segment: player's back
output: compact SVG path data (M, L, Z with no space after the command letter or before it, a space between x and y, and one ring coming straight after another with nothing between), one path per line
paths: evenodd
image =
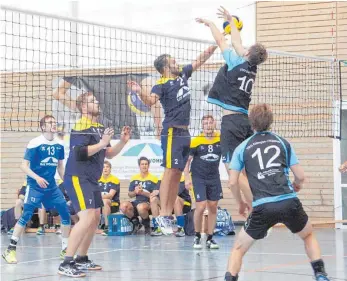
M226 64L219 70L209 94L208 102L219 105L224 109L248 114L248 110L251 99L253 85L255 81L257 70L257 66L250 65L248 61L246 61L230 50L225 50L223 54Z
M97 183L101 176L105 157L105 149L103 149L93 155L88 157L82 160L77 157L76 149L80 147L98 144L102 136L104 129L103 125L96 123L91 122L91 120L82 117L80 120L78 120L75 126L71 132L70 139L70 150L69 155L66 166L65 174L71 176L76 176L90 179L94 182Z
M269 132L261 132L253 135L238 146L234 153L231 167L242 168L243 164L245 168L248 179L253 195L253 207L266 203L281 201L287 199L296 197L296 194L289 179L289 170L290 166L297 164L298 161L294 151L288 141L273 133Z
M46 188L52 188L56 187L55 179L55 175L58 165L58 161L64 159L64 147L59 143L57 139L49 140L44 137L44 135L40 135L32 140L28 143L24 158L30 162L30 169L39 176L45 179L49 184ZM36 181L32 178L28 176L27 179L28 186L33 187L38 187Z

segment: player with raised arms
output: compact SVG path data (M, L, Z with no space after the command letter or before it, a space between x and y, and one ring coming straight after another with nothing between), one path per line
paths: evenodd
M162 124L161 139L161 143L163 151L163 161L162 166L165 167L163 178L160 187L160 198L161 206L160 215L157 219L158 224L162 232L167 235L174 233L172 211L178 194L180 179L188 158L190 149L190 134L188 128L190 121L191 102L190 97L191 92L188 84L188 80L191 76L192 72L196 70L211 57L217 46L210 46L207 50L202 53L196 60L180 69L175 59L167 54L161 55L155 59L154 64L155 68L162 76L153 87L150 93L142 90L139 93L143 102L150 106L154 106L159 100L163 108L165 117Z
M210 28L213 36L222 53L224 59L226 63L219 71L209 94L207 101L223 108L223 115L221 125L221 139L222 159L227 169L234 151L239 144L253 134L248 118L248 110L251 99L252 89L257 73L257 66L266 61L268 55L266 49L262 44L256 43L247 49L242 46L242 42L239 30L236 26L237 19L230 15L226 9L222 7L219 10L218 15L230 23L231 31L231 41L234 51L228 45L225 36L221 33L213 22L208 20L198 18L197 22L204 24ZM247 180L241 173L239 180L244 194L250 203L252 200ZM239 24L240 29L243 24Z

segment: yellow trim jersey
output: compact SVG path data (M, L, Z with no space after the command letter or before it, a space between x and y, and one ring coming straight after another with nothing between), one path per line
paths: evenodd
M190 169L192 176L204 179L219 178L219 168L221 156L220 136L220 132L215 132L212 138L206 138L203 133L196 137L192 139L191 144L190 154L193 158Z
M111 174L106 178L104 178L102 174L101 178L99 179L99 183L100 191L102 192L109 193L111 189L115 190L116 192L116 193L112 199L113 202L117 202L120 203L119 197L120 193L120 180L115 176Z
M158 178L154 175L153 175L149 173L146 177L142 177L141 174L137 174L131 177L130 182L129 188L129 192L133 192L134 191L136 186L140 185L142 188L144 192L152 193L155 190L159 190L158 182ZM136 195L136 201L141 202L149 202L149 198L143 195Z

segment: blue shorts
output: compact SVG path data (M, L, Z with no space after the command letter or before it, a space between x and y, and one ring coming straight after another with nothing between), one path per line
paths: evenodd
M37 186L33 187L28 185L26 190L26 194L24 200L24 204L32 205L36 208L41 208L42 204L46 209L53 209L64 204L66 204L66 201L63 194L60 189L56 186L52 188L47 189Z
M83 177L73 176L69 175L65 175L64 180L64 185L68 196L72 204L74 211L77 213L86 209L97 209L103 207L103 203L101 193L98 182L93 182Z
M208 200L211 201L218 201L223 198L223 194L221 182L219 178L213 179L203 179L196 177L192 176L192 183L193 187L194 195L196 202L200 202Z
M175 168L183 171L187 162L189 156L190 148L190 139L191 139L189 131L187 129L177 128L166 128L162 130L161 137L161 144L163 152L163 161L162 166L166 168Z

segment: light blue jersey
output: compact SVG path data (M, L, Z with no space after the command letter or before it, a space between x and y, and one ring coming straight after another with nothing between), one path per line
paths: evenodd
M25 154L24 159L30 161L30 169L39 176L45 179L49 184L46 189L50 189L56 187L55 176L59 160L64 160L64 147L55 139L51 141L48 140L42 135L31 140L28 145ZM28 176L27 179L27 183L30 188L37 188L41 189L37 184L34 179Z

